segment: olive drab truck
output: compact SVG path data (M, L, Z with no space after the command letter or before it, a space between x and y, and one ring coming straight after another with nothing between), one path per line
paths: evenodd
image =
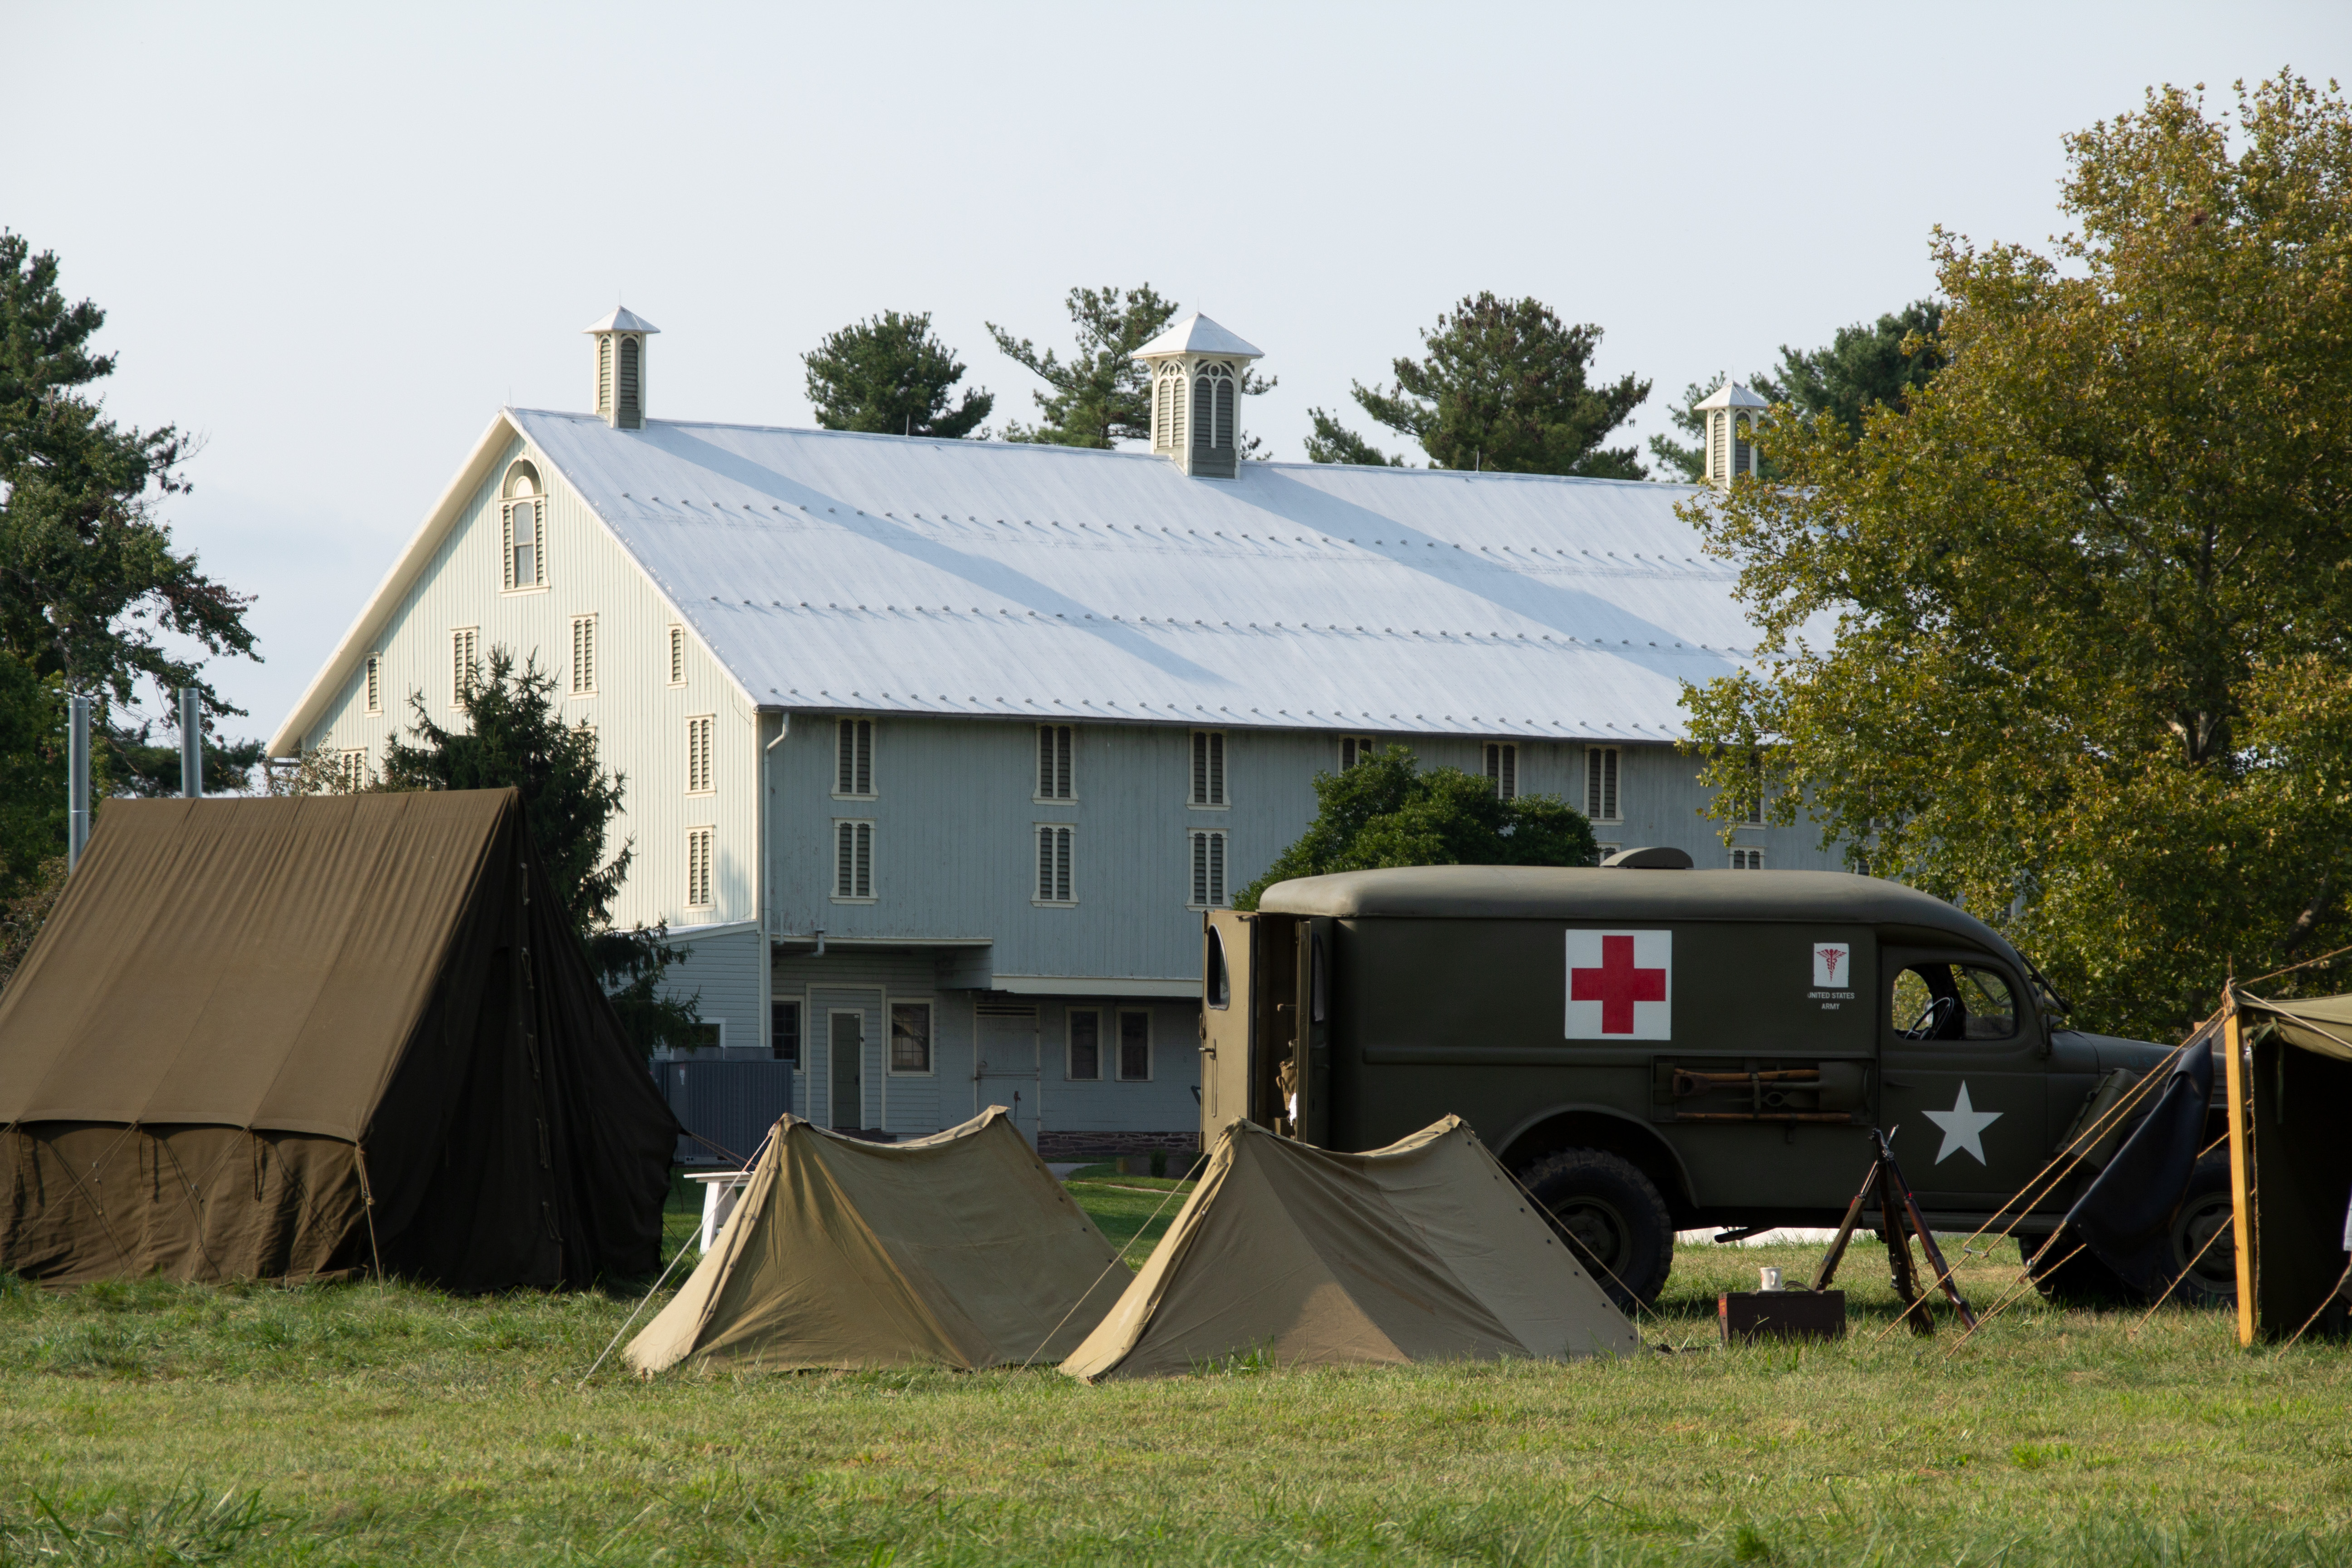
M1667 1279L1675 1232L1706 1226L1729 1234L1837 1224L1871 1161L1870 1128L1885 1127L1931 1226L1971 1232L2031 1183L2094 1110L2166 1057L2166 1047L2068 1029L2033 968L1994 930L1949 904L1894 882L1846 874L1644 868L1632 854L1603 868L1432 867L1341 873L1277 883L1251 912L1214 910L1204 918L1201 1093L1203 1146L1234 1118L1345 1152L1378 1148L1449 1112L1461 1115L1627 1298L1653 1299ZM2225 1165L2200 1169L2175 1243L2183 1267L2229 1214ZM2095 1170L2096 1155L2034 1205L2015 1229L2028 1247L2053 1229ZM2225 1295L2235 1281L2228 1247L2213 1247L2189 1280L2192 1295Z

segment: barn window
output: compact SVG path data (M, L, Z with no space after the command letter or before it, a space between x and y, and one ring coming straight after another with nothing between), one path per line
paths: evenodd
M364 712L373 715L382 713L382 654L371 652L365 659L363 685Z
M1764 851L1759 848L1732 848L1730 852L1729 868L1736 870L1760 870L1764 868Z
M1042 800L1067 800L1075 798L1073 758L1073 727L1068 725L1040 725L1038 729L1037 782L1035 798Z
M1339 767L1344 771L1370 758L1376 749L1376 742L1370 737L1347 736L1341 738L1339 743Z
M686 907L696 909L708 908L713 904L713 858L715 827L702 826L688 829Z
M1619 779L1621 749L1616 747L1587 747L1586 752L1587 773L1586 815L1591 821L1620 821Z
M667 684L673 687L683 687L686 683L686 637L682 626L671 625L667 632Z
M714 792L712 755L715 715L690 716L687 721L686 793L691 795L709 795Z
M509 591L534 588L544 584L544 499L536 468L527 460L511 464L504 481L501 504L503 574L501 586Z
M875 794L873 768L873 721L861 719L844 719L837 721L837 759L835 795L852 797L872 797Z
M594 695L596 689L596 616L593 615L572 616L571 620L571 658L570 693L576 696Z
M1225 733L1221 731L1193 731L1190 805L1221 807L1227 805L1225 769Z
M1517 758L1516 743L1488 742L1484 746L1486 776L1489 779L1499 799L1507 800L1516 798L1518 793L1517 772Z
M452 681L450 703L451 708L463 708L479 681L479 642L478 627L453 628L451 635L451 667Z
M1070 826L1041 825L1036 827L1036 903L1075 904L1073 863L1075 829Z
M1192 875L1190 908L1201 909L1223 907L1226 904L1226 833L1204 830L1189 833Z
M1101 1079L1101 1013L1095 1008L1071 1008L1066 1016L1066 1078L1075 1080L1095 1080Z
M893 1003L890 1008L890 1046L889 1070L895 1074L927 1075L932 1071L932 1007L929 1002Z
M1117 1015L1118 1026L1117 1076L1122 1081L1143 1081L1151 1079L1150 1013L1142 1009L1122 1010Z
M771 1044L772 1058L798 1065L801 1059L802 1017L801 1003L797 1000L779 1000L771 1003Z
M366 789L368 783L367 753L364 748L340 749L334 755L331 764L333 788L336 793L357 793Z
M1196 448L1229 448L1234 446L1234 389L1231 370L1223 364L1203 365L1194 379L1192 413L1192 444Z
M835 890L833 898L838 900L869 900L873 899L873 823L869 821L843 820L835 822Z

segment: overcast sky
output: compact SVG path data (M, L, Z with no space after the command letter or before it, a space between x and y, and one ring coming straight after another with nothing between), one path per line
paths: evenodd
M886 308L928 311L1006 416L1033 419L1034 379L994 352L983 322L1061 346L1070 286L1148 282L1256 342L1281 385L1244 412L1278 459L1300 459L1308 406L1339 407L1466 291L1530 294L1606 331L1596 370L1654 381L1638 433L1662 429L1666 398L1720 368L1740 374L1929 291L1931 228L2039 243L2055 228L2062 133L2136 106L2149 84L2205 82L2217 110L2238 77L2347 74L2352 5L2333 4L1815 5L1042 5L194 7L5 4L0 19L10 110L0 222L61 257L66 290L105 308L115 417L193 429L205 444L168 517L212 573L251 594L264 663L226 662L216 679L252 716L226 728L266 736L279 722L499 406L586 407L591 353L579 330L619 300L656 323L647 394L655 416L809 425L800 355L829 330Z

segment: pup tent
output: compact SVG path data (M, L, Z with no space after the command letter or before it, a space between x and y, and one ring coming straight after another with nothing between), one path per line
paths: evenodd
M2234 1205L2238 1228L2238 1334L2243 1345L2307 1333L2340 1337L2348 1331L2347 1291L2352 1281L2352 1143L2343 1131L2352 1106L2352 995L2268 1000L2232 986L2225 1004L2223 1034Z
M789 1114L776 1123L727 1223L677 1296L625 1348L628 1363L647 1375L682 1362L771 1371L931 1365L960 1369L1057 1361L1091 1330L1132 1277L1118 1255L1016 1131L1004 1107L990 1107L982 1116L929 1138L886 1145L841 1135Z
M1637 1331L1574 1259L1535 1205L1459 1118L1451 1116L1396 1143L1367 1153L1343 1154L1281 1137L1249 1121L1234 1121L1219 1137L1197 1187L1124 1296L1061 1369L1085 1380L1177 1373L1238 1354L1265 1352L1280 1365L1402 1363L1441 1359L1564 1358L1639 1350Z
M502 790L305 798L111 801L51 917L0 1002L0 1267L54 1284L156 1273L173 1279L321 1278L383 1268L462 1290L586 1285L601 1273L651 1274L659 1265L660 1218L677 1126L580 952L567 914L541 868L517 791Z

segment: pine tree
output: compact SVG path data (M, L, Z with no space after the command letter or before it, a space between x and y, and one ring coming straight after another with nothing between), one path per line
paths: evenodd
M950 404L951 392L967 370L951 349L931 333L929 313L907 315L887 310L827 335L814 350L803 355L807 392L821 426L829 429L953 438L989 435L982 424L993 407L993 396L983 389L965 389L960 403Z
M1651 384L1629 374L1612 384L1591 385L1588 370L1603 333L1597 325L1567 326L1549 307L1532 298L1507 300L1483 291L1466 298L1422 333L1425 357L1392 361L1396 381L1385 393L1353 383L1350 395L1379 424L1418 443L1436 468L1637 479L1644 476L1635 447L1603 445L1647 395ZM1307 453L1316 461L1391 461L1318 408Z

